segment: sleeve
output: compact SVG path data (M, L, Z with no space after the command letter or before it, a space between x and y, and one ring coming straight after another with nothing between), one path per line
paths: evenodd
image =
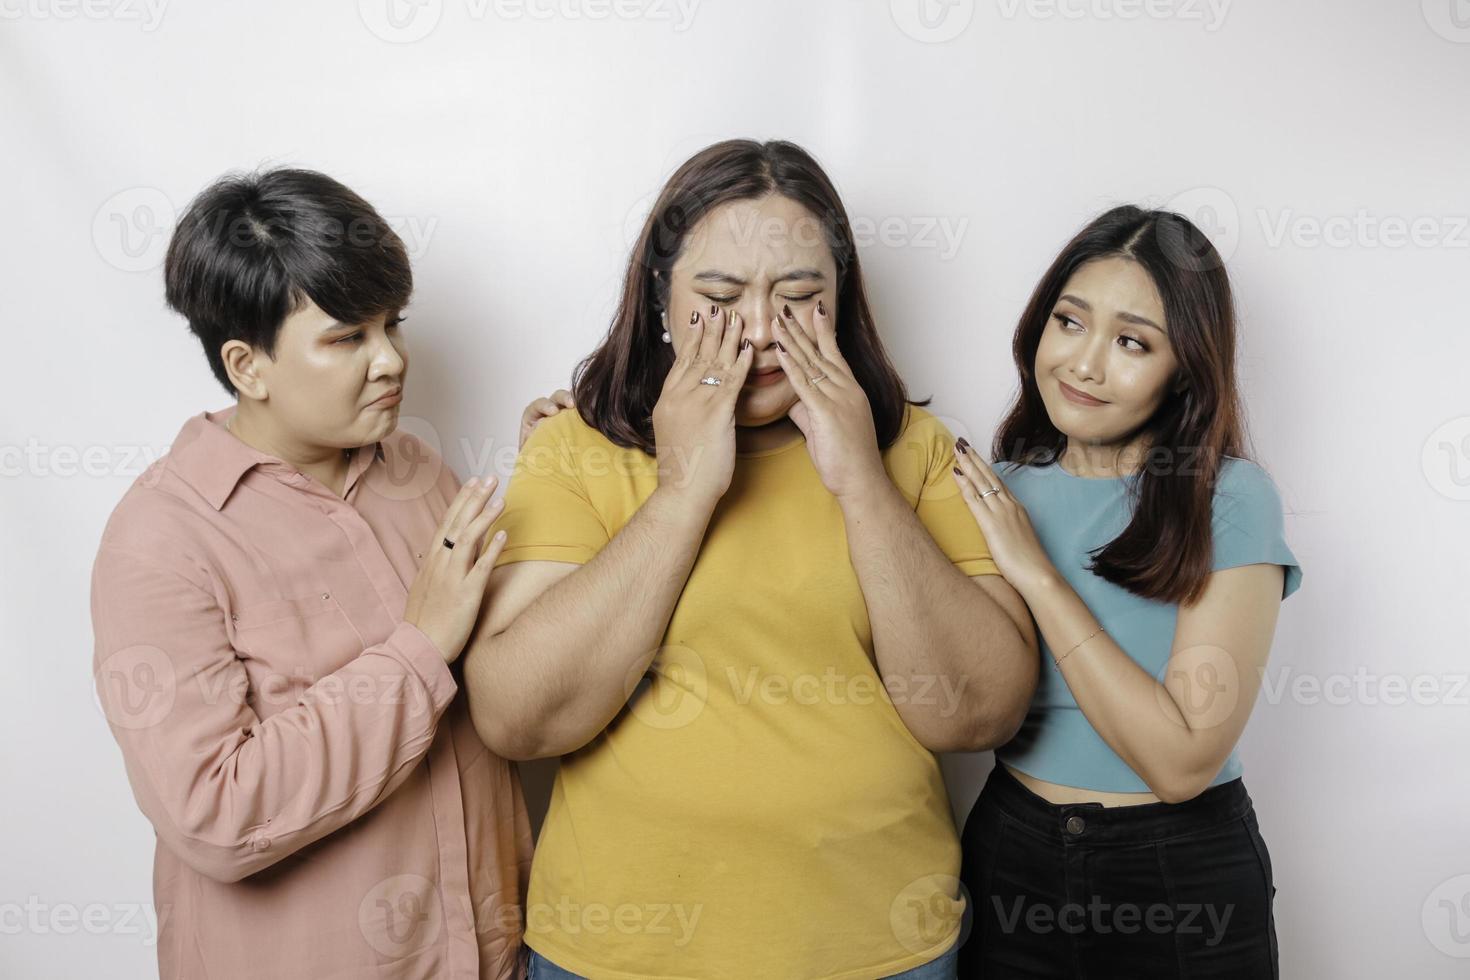
M249 679L228 638L224 613L213 595L158 558L143 558L135 550L104 541L93 569L91 601L95 643L94 678L100 704L121 750L136 799L163 844L203 875L227 883L246 878L358 818L394 792L428 751L439 719L458 688L434 644L414 625L401 622L388 638L307 689L297 703L264 719L254 711Z
M1264 469L1246 460L1229 459L1218 481L1212 515L1213 556L1212 570L1262 563L1281 564L1284 568L1283 600L1300 586L1302 573L1297 560L1285 541L1283 508L1277 489Z
M938 418L927 416L909 426L890 450L890 473L915 508L916 514L945 555L967 576L1000 574L991 556L983 534L964 500L954 479L952 457L955 440L949 430ZM916 498L910 488L919 487Z
M573 437L580 423L573 408L539 422L523 445L504 495L505 508L488 533L504 529L508 539L496 561L496 567L519 561L540 560L586 563L608 544L611 535L587 494L580 470L588 451L578 449L579 442Z

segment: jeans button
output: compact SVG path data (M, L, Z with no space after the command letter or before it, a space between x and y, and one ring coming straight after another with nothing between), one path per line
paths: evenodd
M1065 823L1065 828L1068 833L1074 835L1079 835L1085 830L1085 822L1081 816L1073 815L1068 817Z

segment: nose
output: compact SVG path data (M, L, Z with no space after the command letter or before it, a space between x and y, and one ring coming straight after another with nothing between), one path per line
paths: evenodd
M406 361L403 355L384 331L374 331L374 341L375 346L370 364L369 379L395 378L402 374L406 366Z
M771 321L775 315L775 308L768 297L755 297L740 305L737 310L744 322L743 337L749 340L758 351L774 347L774 337L771 327Z
M1091 331L1074 347L1069 369L1076 379L1100 383L1104 380L1104 369L1109 341L1102 331Z

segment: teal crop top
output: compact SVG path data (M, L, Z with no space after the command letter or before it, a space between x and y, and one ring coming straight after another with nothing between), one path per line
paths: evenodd
M1023 504L1050 559L1118 645L1156 679L1162 680L1175 632L1178 605L1140 597L1088 570L1091 553L1115 538L1131 520L1132 504L1127 491L1138 475L1110 478L1079 478L1057 464L1033 466L1002 463L992 467L1010 492ZM1016 738L995 751L996 758L1021 771L1050 782L1108 792L1149 792L1147 784L1109 747L1084 716L1060 672L1051 668L1054 654L1043 637L1041 641L1043 669L1028 714ZM1302 571L1285 541L1282 507L1274 484L1264 470L1250 461L1225 456L1213 501L1213 570L1257 563L1276 563L1285 567L1283 599L1299 587ZM1233 750L1211 786L1240 777L1241 763Z

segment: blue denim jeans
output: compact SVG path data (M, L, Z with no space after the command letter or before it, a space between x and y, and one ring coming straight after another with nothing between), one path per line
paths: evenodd
M955 944L949 951L933 961L884 979L889 980L955 980L959 945ZM529 950L530 960L527 980L586 980L578 975L562 969L533 950Z

